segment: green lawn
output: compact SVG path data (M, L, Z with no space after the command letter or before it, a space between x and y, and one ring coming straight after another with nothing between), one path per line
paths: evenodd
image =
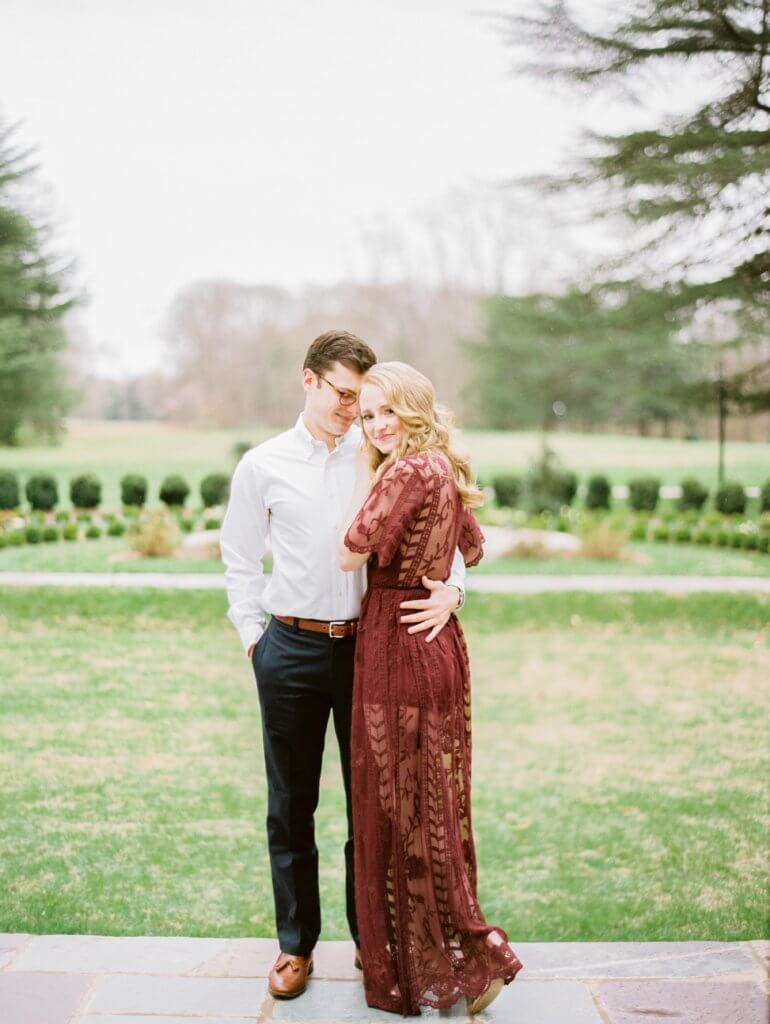
M474 696L474 825L480 864L480 900L485 913L516 941L738 939L766 935L768 682L770 678L769 599L750 595L552 595L501 598L471 595L462 615L472 661ZM0 931L236 936L273 934L272 903L265 844L265 791L257 705L252 671L226 618L223 593L56 591L27 589L0 593ZM325 938L344 938L342 851L344 816L335 741L330 733L317 823L321 862Z
M61 446L0 448L0 468L16 469L24 478L34 471L51 471L59 478L61 500L67 505L69 479L78 473L92 470L103 480L105 507L116 507L119 499L118 480L127 472L143 473L150 479L152 503L157 501L158 485L164 476L175 471L184 474L194 489L194 502L198 501L197 487L202 477L211 471L229 471L233 468L232 447L236 441L257 442L277 432L278 428L249 427L209 430L152 422L84 421L71 421L68 435ZM695 475L712 489L716 482L716 446L714 442L691 442L616 435L559 433L551 438L552 447L584 482L592 473L605 473L616 483L626 482L632 476L654 473L665 483L677 483L685 476ZM540 450L540 436L533 432L475 431L466 431L462 442L472 456L477 471L488 476L495 471L524 469ZM759 485L768 477L770 461L767 444L731 442L726 447L727 476L748 485ZM290 426L297 417L292 409L285 426Z
M702 547L692 544L658 543L628 543L626 550L634 559L617 561L553 558L548 559L516 558L486 559L470 572L476 574L507 574L578 575L599 574L624 575L741 575L764 576L770 574L770 556L742 550ZM98 540L29 545L0 549L0 571L153 572L185 573L190 572L223 573L220 559L184 560L172 558L142 558L122 560L128 548L125 538L102 538Z

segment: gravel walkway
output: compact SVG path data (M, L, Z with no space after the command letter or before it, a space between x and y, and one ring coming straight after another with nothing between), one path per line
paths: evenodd
M470 574L467 579L467 589L474 592L489 593L533 593L575 591L603 593L624 592L667 592L671 593L732 592L770 593L770 577L728 576L617 576L585 575L557 576L533 575L480 575ZM0 586L31 587L157 588L164 589L195 589L220 590L224 588L224 578L218 574L192 573L12 572L0 572Z

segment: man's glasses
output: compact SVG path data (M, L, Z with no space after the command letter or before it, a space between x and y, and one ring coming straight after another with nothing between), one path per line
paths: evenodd
M344 406L351 406L357 403L359 396L357 392L339 389L339 388L321 374L316 374L319 378L327 383L336 393L340 404Z

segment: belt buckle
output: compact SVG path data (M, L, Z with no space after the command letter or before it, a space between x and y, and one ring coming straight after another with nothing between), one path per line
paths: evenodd
M329 638L336 639L340 639L344 638L344 634L339 636L334 634L333 629L336 626L340 626L345 627L347 623L343 620L335 620L329 622L328 627L328 634Z

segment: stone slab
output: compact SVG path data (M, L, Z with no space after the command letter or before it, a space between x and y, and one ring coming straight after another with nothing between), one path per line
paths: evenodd
M601 1018L587 986L578 981L524 981L521 973L514 982L505 987L499 997L480 1015L472 1018L478 1024L578 1024L606 1024Z
M586 943L513 943L514 947L524 966L520 977L527 980L560 979L716 977L757 972L758 964L750 950L742 944L713 942L680 942Z
M146 937L141 936L119 937L85 935L46 935L34 937L22 951L13 966L13 970L102 974L100 973L187 974L226 949L226 940L205 938Z
M270 1020L300 1022L334 1022L338 1024L383 1024L388 1021L392 1022L398 1017L384 1010L372 1009L366 1005L362 982L318 980L313 975L303 996L290 1000L273 1000L273 1007L266 1014Z
M350 941L324 941L317 946L314 952L314 970L313 979L318 980L328 979L356 981L360 984L362 979L362 972L354 967L355 947L351 939Z
M401 1019L399 1015L388 1011L367 1006L361 982L319 980L312 977L304 995L290 1001L272 1000L272 1008L266 1008L265 1019L277 1022L310 1022L317 1024L389 1024ZM449 1019L458 1024L466 1024L470 1019L467 1014L464 1001L446 1012L422 1008L421 1019L431 1021Z
M0 970L2 970L12 962L19 949L29 938L28 933L0 933Z
M79 1020L78 1024L255 1024L256 1016L242 1017L201 1017L157 1015L117 1015L89 1014Z
M276 939L245 939L226 940L225 946L209 959L201 963L191 972L197 976L216 977L267 977L279 953L279 945ZM355 950L353 942L349 941L324 941L318 944L314 953L314 979L360 980L362 974L353 965Z
M763 966L766 973L770 973L770 940L754 940L748 943L756 958Z
M54 974L11 971L0 974L0 1021L4 1024L70 1024L76 1012L92 984L92 978L83 974L74 976Z
M254 1018L258 1015L267 991L266 981L262 979L246 979L125 975L109 975L97 980L91 1000L85 1008L89 1014L137 1015L220 1016L242 1016Z
M197 966L191 973L199 976L216 977L266 978L279 952L278 942L274 939L243 938L226 940L224 948Z
M678 1024L768 1024L768 1000L758 984L751 981L733 981L723 980L706 985L694 981L606 982L593 986L611 1024L666 1024L671 1020Z

